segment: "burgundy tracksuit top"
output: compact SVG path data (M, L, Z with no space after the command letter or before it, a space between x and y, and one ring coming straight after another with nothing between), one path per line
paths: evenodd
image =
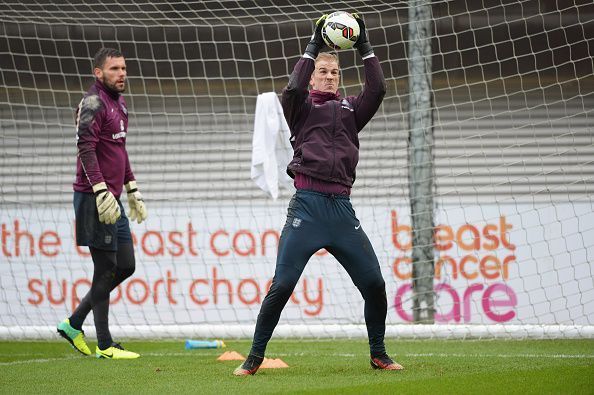
M343 99L331 100L322 103L314 102L310 96L307 87L315 67L312 59L302 57L297 63L282 94L281 103L291 134L291 141L294 151L294 156L287 168L288 174L294 178L294 173L301 173L324 181L339 183L351 188L355 179L355 171L359 157L359 143L358 134L371 119L381 104L386 91L385 79L378 59L374 56L364 60L365 86L358 96L349 96Z
M73 185L74 191L92 193L92 186L101 182L105 182L109 190L117 199L121 195L124 184L135 179L131 169L127 152L125 147L128 124L128 114L125 100L121 95L107 88L97 79L81 100L76 112L77 140L78 153L76 179Z

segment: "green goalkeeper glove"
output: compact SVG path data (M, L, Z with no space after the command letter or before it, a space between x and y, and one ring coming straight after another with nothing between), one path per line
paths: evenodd
M326 19L328 16L327 14L323 14L316 22L315 29L310 41L307 46L305 50L305 54L306 54L315 60L320 51L325 45L325 43L322 37L322 28Z
M120 208L118 202L112 193L109 191L105 182L101 182L92 187L94 193L96 197L96 203L98 211L99 221L106 224L115 224L121 215Z
M350 14L355 18L360 27L360 31L359 36L354 46L359 52L359 53L363 59L369 56L374 54L373 50L368 39L366 29L364 22L357 13Z
M142 223L146 219L148 215L146 207L141 194L138 190L137 186L136 181L129 181L125 186L127 193L128 200L128 204L130 209L129 214L129 218L132 220L136 220L138 224Z

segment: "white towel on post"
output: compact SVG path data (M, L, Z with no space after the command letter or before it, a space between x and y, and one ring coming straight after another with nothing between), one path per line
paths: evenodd
M290 131L285 119L281 105L275 92L269 92L258 95L256 106L252 147L251 177L259 188L268 193L275 201L279 194L279 184L294 192L293 182L286 172L286 167L293 157L293 151L290 142Z

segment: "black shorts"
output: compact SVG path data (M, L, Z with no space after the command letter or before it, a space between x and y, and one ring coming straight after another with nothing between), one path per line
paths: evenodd
M117 251L119 242L121 244L132 243L132 240L128 218L127 218L122 204L118 199L118 203L120 207L121 215L115 224L104 224L99 221L95 195L91 193L74 192L74 196L73 200L75 212L76 228L76 242L78 246L87 246L110 251Z

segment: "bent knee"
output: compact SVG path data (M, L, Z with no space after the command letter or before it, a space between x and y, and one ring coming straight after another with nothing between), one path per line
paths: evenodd
M135 267L130 267L132 268L126 268L119 270L118 271L122 279L126 279L130 277L135 271Z
M379 272L372 274L374 275L367 276L366 280L361 284L360 288L362 295L385 295L386 291L385 282L380 272Z

